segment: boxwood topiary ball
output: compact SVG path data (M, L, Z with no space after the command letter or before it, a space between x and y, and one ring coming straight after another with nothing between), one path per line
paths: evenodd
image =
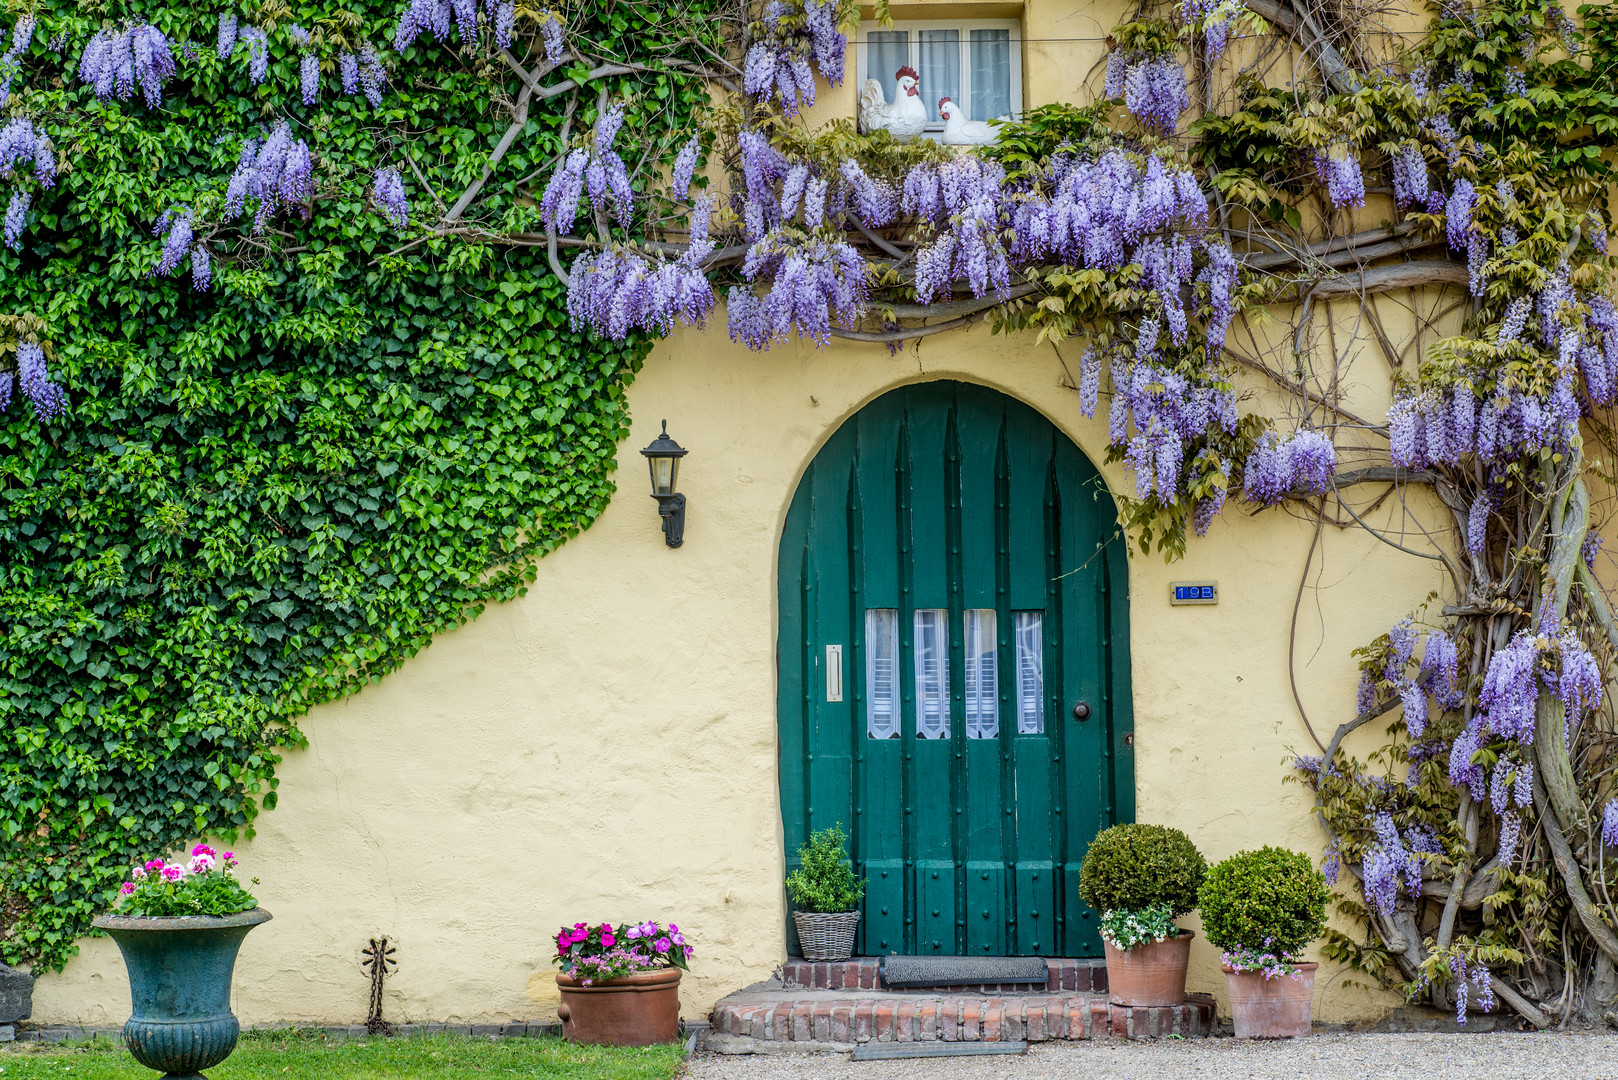
M1211 868L1200 890L1200 911L1205 934L1211 943L1226 951L1246 949L1289 955L1297 953L1322 933L1326 923L1326 907L1332 893L1322 874L1306 855L1268 846L1258 850L1239 852Z
M1185 832L1167 827L1143 824L1124 824L1105 829L1094 838L1080 868L1080 893L1088 905L1099 912L1122 909L1137 910L1158 902L1169 904L1175 917L1194 909L1207 866L1206 861Z

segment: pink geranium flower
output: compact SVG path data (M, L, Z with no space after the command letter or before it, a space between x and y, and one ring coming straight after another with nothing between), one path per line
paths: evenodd
M120 888L120 893L124 895L129 895L134 893L136 888L135 884L132 882L124 882Z
M169 865L162 868L162 873L165 878L171 881L179 881L184 875L184 870L181 866L177 865Z

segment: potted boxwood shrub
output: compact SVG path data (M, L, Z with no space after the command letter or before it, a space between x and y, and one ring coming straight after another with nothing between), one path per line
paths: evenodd
M219 1064L231 1054L239 1038L240 1024L230 1009L230 990L235 961L241 942L252 928L271 919L231 872L237 863L231 851L220 855L206 844L197 844L186 863L167 863L159 857L135 868L121 888L116 912L96 918L92 924L108 933L120 948L130 980L132 1015L122 1029L126 1047L140 1064L168 1075L198 1080L201 1070Z
M1297 1037L1311 1031L1313 986L1317 964L1298 962L1296 955L1324 931L1330 891L1323 875L1306 855L1273 847L1241 852L1215 865L1207 875L1200 892L1201 917L1208 939L1221 949L1237 1038Z
M1195 909L1207 862L1188 836L1178 829L1146 824L1124 824L1105 829L1094 838L1080 867L1080 893L1087 904L1102 914L1100 930L1105 950L1110 1001L1121 1006L1176 1005L1183 1003L1192 932L1181 928L1172 920Z
M635 924L575 924L557 932L555 962L562 970L556 976L561 999L558 1009L565 1039L576 1042L618 1046L642 1046L674 1041L679 1034L679 983L693 951L676 923L665 928L652 920Z
M790 898L796 909L793 914L803 956L810 961L840 961L850 958L860 915L858 906L865 892L866 880L855 876L846 848L846 837L838 823L829 828L813 832L799 850L800 867L787 876L785 883Z

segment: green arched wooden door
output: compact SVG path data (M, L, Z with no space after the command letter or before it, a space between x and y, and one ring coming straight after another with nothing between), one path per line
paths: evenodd
M1127 577L1115 506L1094 466L1045 416L994 390L957 382L933 382L892 390L845 422L816 457L797 489L784 529L779 563L779 677L780 789L789 870L808 831L841 822L849 832L855 866L870 879L857 949L863 954L1100 955L1097 916L1078 898L1078 865L1097 830L1133 817Z

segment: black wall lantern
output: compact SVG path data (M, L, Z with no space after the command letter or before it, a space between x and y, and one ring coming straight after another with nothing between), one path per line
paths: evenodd
M686 498L676 490L680 459L689 452L668 436L664 419L662 433L641 452L648 460L652 487L652 497L657 500L666 542L669 547L678 547L682 545Z

